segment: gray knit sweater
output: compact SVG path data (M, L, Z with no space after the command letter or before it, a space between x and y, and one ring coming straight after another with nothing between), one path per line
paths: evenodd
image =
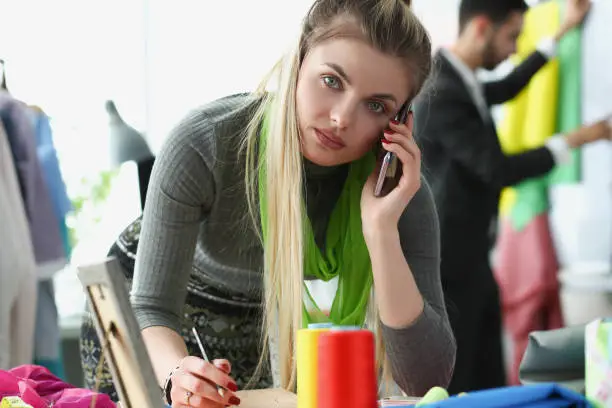
M143 329L150 326L165 326L178 331L190 273L212 286L258 303L262 288L262 248L247 212L244 182L244 158L240 150L240 140L251 113L258 101L246 95L235 95L215 101L191 113L174 128L157 157L151 178L143 220L131 298L138 322ZM432 386L447 386L454 365L455 344L445 308L440 280L440 252L438 219L429 187L424 183L407 208L399 223L400 240L405 256L425 301L424 312L411 326L399 329L382 327L395 381L407 394L422 395ZM323 247L326 226L347 174L345 165L326 169L310 163L305 168L307 210L318 246Z

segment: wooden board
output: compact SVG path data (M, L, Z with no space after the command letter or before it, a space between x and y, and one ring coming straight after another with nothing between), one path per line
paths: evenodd
M125 278L116 259L109 258L99 263L77 267L77 274L85 291L91 310L104 355L109 365L115 387L119 396L122 408L164 408L161 398L161 392L156 380L150 359L129 301Z
M296 395L281 389L269 389L267 390L259 390L239 391L237 394L241 400L240 408L297 408L297 399Z

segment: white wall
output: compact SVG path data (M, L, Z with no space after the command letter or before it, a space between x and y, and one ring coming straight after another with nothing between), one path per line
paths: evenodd
M4 2L0 16L0 58L7 60L7 73L10 90L17 97L29 103L39 105L52 117L56 145L69 192L78 191L81 177L95 174L107 165L108 149L104 103L106 99L114 99L124 119L138 129L144 131L154 151L160 147L172 126L190 109L224 95L253 89L298 33L301 19L313 0L238 0L234 1L154 0L87 2L76 0L55 0L47 2L23 0L17 2ZM137 213L138 202L134 169L128 166L113 192L108 211L123 217L109 217L92 233L86 248L76 251L77 258L104 256L110 241ZM414 0L414 10L430 31L435 48L452 42L457 30L457 0Z

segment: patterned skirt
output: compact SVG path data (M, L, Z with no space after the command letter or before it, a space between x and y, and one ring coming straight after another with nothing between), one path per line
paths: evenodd
M268 388L272 386L272 378L269 367L265 367L261 376L254 380L253 376L261 355L260 332L261 324L259 303L235 297L204 284L195 275L190 278L184 313L184 320L181 331L190 355L200 356L199 349L191 331L194 325L206 347L210 358L226 358L232 363L232 376L242 390L252 379L251 388ZM86 387L109 395L115 402L119 399L114 387L108 366L105 361L100 367L101 347L91 315L87 312L81 327L80 344L81 363ZM135 256L139 239L141 220L140 218L124 230L110 250L109 255L118 258L129 284L133 276Z

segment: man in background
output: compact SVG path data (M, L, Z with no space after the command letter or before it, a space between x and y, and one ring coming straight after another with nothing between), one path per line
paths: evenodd
M492 70L516 51L516 43L523 24L523 16L528 7L523 0L461 0L459 16L460 33L457 41L449 49L441 49L435 56L435 70L429 87L414 104L415 131L422 149L424 170L434 192L440 218L442 262L441 266L442 282L447 300L447 306L458 349L454 375L449 388L450 393L504 386L506 382L501 339L501 315L498 289L489 264L490 239L489 230L497 211L501 189L529 178L545 175L557 164L568 159L570 149L595 140L609 137L610 129L606 124L600 123L569 134L551 137L547 145L521 154L509 156L502 152L489 107L510 100L523 89L538 70L554 57L557 42L567 32L582 23L590 7L589 0L568 0L564 20L555 36L544 40L530 56L503 80L482 84L477 81L475 71L480 68Z

